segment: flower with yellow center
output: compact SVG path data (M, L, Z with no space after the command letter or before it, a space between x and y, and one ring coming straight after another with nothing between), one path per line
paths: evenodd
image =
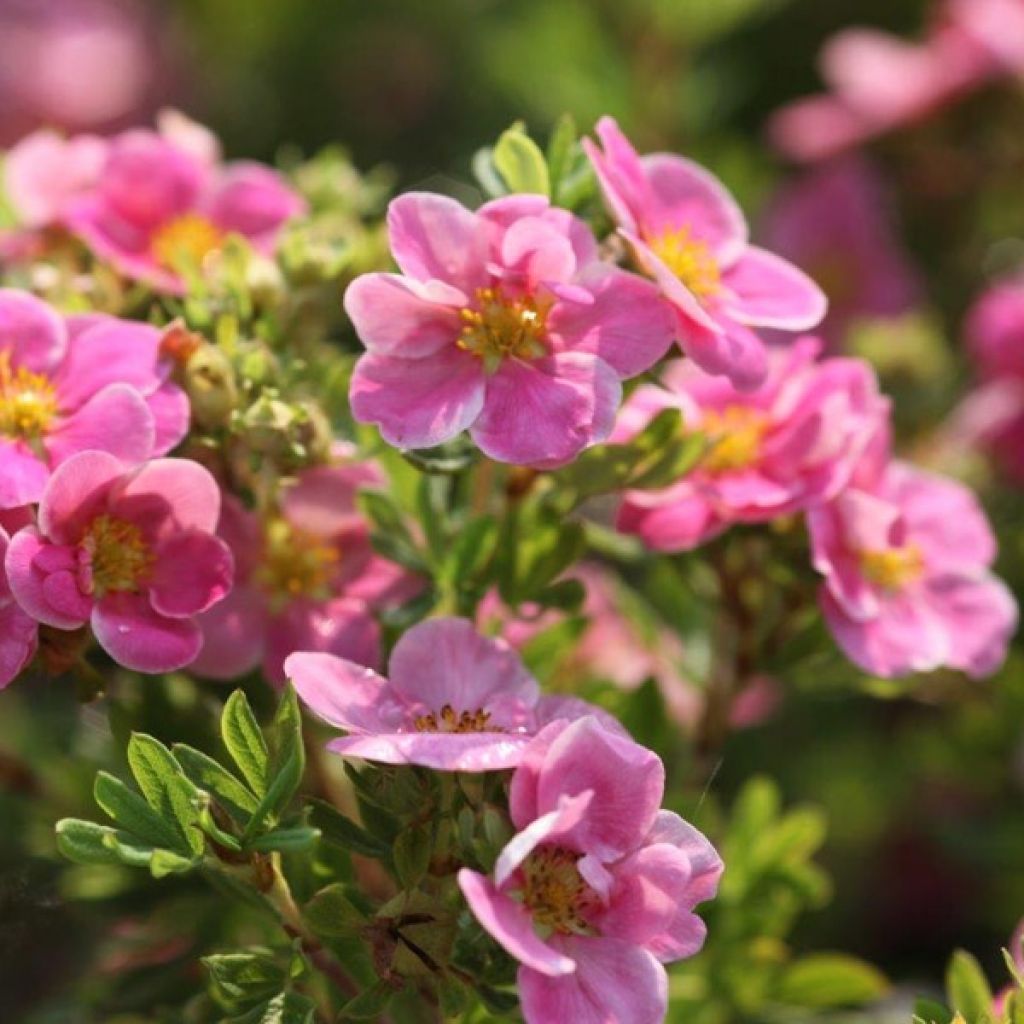
M919 579L925 570L925 561L922 551L915 545L909 544L904 546L878 550L867 550L860 553L859 558L861 569L867 579L872 583L888 591L899 591Z
M702 302L713 297L720 289L720 270L717 262L706 243L694 237L687 226L665 230L662 234L647 240L651 249L677 278Z
M534 923L545 929L561 934L594 934L587 920L588 911L597 907L599 902L596 894L582 877L577 867L578 854L558 846L541 846L532 852L522 864L523 881L522 890L523 903L530 910Z
M712 445L702 461L702 468L708 472L715 473L741 470L755 462L759 456L763 437L769 427L769 419L764 413L746 406L732 405L720 410L706 410L703 415L701 428Z
M81 549L88 555L90 574L89 591L98 599L109 593L138 591L139 585L145 581L153 566L154 556L137 525L105 513L94 518L87 528L80 543Z
M477 306L464 308L459 312L463 326L457 342L458 347L481 358L488 373L494 372L504 358L533 359L546 355L545 332L546 306L530 296L514 298L507 296L498 288L481 288L476 291Z
M33 372L24 367L12 369L9 352L0 351L0 435L27 440L35 439L45 433L58 411L56 391L49 379L43 374Z
M504 730L490 724L490 712L481 710L456 712L450 704L445 704L438 715L432 712L417 716L414 721L416 731L435 733L459 733L500 732Z
M210 253L220 249L223 243L223 236L220 230L207 219L197 214L187 213L174 218L163 225L155 233L151 242L151 252L154 259L164 268L171 271L179 271L185 268L199 268Z
M283 518L275 518L265 524L262 558L256 573L257 580L272 600L284 604L299 598L326 600L332 595L331 582L341 557L338 548L322 538L296 527Z

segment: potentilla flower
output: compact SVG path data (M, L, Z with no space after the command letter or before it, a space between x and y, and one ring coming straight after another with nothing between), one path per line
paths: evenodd
M518 833L501 852L491 877L463 868L458 881L477 921L520 963L517 987L526 1024L571 1021L575 1024L656 1024L665 1018L668 980L662 964L693 955L703 946L705 927L692 908L715 895L723 866L716 851L702 834L674 813L659 810L664 788L664 769L658 756L627 738L610 733L591 716L570 723L556 722L544 729L527 748L510 784L510 813Z
M158 330L147 325L98 316L62 318L44 302L27 293L0 289L0 510L38 502L52 469L82 450L104 450L131 464L167 451L183 437L188 427L188 404L183 392L168 381L169 367L160 363Z
M388 678L349 660L318 652L294 652L285 662L285 672L306 705L326 722L345 730L350 735L332 741L327 748L342 755L393 764L416 764L443 771L494 771L516 766L532 736L548 722L597 712L592 706L571 697L540 697L538 685L517 655L504 641L482 636L467 619L440 618L423 621L403 634L391 653Z
M81 238L99 258L105 259L130 278L140 280L161 291L180 294L184 289L183 271L200 270L207 257L221 249L230 234L243 237L260 252L271 253L284 223L304 210L303 200L270 168L251 162L214 166L193 147L147 130L132 130L109 140L106 158L94 188L70 204L63 218L68 228Z
M623 408L613 438L624 441L639 432L659 412L670 407L681 410L686 430L703 433L709 443L705 456L684 479L662 490L626 492L618 517L618 529L639 535L651 549L666 551L688 550L708 541L735 523L764 523L834 496L848 481L860 457L882 428L889 408L868 365L863 361L841 357L816 361L821 342L803 337L791 349L775 351L768 380L754 392L739 391L724 378L711 376L687 363L673 364L663 375L664 387L644 386L637 390Z
M327 652L367 667L377 667L380 659L380 631L375 612L413 597L424 581L373 552L368 525L355 504L360 487L382 483L382 476L373 464L350 462L306 470L285 490L275 513L261 518L243 507L236 499L224 495L219 532L235 555L236 577L232 594L200 618L206 640L202 654L190 668L201 676L231 680L262 664L264 674L273 683L283 683L285 657L297 650Z
M896 461L876 472L858 473L855 484L831 502L811 509L808 519L815 568L826 577L820 596L825 619L841 648L856 664L877 675L890 677L951 666L978 678L992 673L1000 666L1017 622L1017 606L1007 587L990 572L997 546L985 516L972 493L961 485Z
M547 468L567 462L588 445L606 438L621 396L620 380L644 371L662 357L670 342L670 324L653 288L640 278L600 262L596 243L585 223L538 195L515 195L487 203L474 214L449 197L414 192L395 199L388 209L390 247L402 274L371 273L356 279L346 292L345 308L368 351L357 363L350 391L352 411L358 421L377 424L387 442L404 449L436 446L467 430L483 452L496 460Z
M98 642L114 660L128 668L150 673L173 671L193 661L203 644L196 616L222 599L230 589L233 569L230 549L213 534L219 514L220 494L209 471L190 460L159 458L132 470L109 453L89 451L72 456L53 473L40 500L37 525L24 527L12 539L4 561L11 591L22 610L39 622L67 631L90 624Z
M0 688L7 686L21 671L34 655L38 642L38 623L24 612L13 598L3 565L10 539L8 531L0 524Z
M727 375L738 388L756 388L767 374L767 356L763 341L751 328L774 328L789 331L807 330L819 324L826 311L826 299L816 284L799 269L769 251L748 244L748 229L741 210L723 185L707 170L681 156L659 153L640 157L612 118L604 117L595 127L602 146L583 140L609 208L640 267L655 281L674 315L673 332L684 352L709 373Z

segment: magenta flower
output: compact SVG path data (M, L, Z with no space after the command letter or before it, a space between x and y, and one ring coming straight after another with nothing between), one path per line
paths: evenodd
M997 546L985 516L971 492L958 483L923 472L901 462L892 462L878 471L858 472L855 484L831 502L811 509L808 519L815 568L825 576L820 602L828 625L845 654L865 670L884 677L927 671L946 665L980 678L998 669L1016 625L1017 607L1007 587L990 572Z
M21 609L41 623L66 631L90 624L97 641L117 663L148 674L171 671L191 663L203 644L196 616L222 599L231 587L233 566L230 549L213 535L219 512L219 492L211 474L194 461L161 458L132 470L108 453L87 450L70 458L53 473L40 502L37 525L23 528L12 538L4 560L10 588Z
M260 252L271 253L284 223L304 210L303 201L272 169L251 162L215 167L191 145L184 146L151 131L137 130L123 133L109 142L107 157L94 189L71 203L64 218L68 227L101 258L109 261L126 276L145 282L155 289L176 294L184 291L183 269L200 267L209 255L221 249L228 235L242 236Z
M762 229L766 245L807 270L823 289L829 300L828 313L819 330L833 348L839 345L850 326L862 318L898 316L913 307L921 296L918 276L892 230L881 180L868 162L853 156L810 170L780 192L770 207Z
M224 499L218 532L235 554L236 578L233 593L199 619L206 639L203 651L190 668L199 675L217 679L234 679L262 664L264 674L273 684L283 683L285 657L297 650L325 652L368 667L378 667L380 656L380 630L374 613L384 606L395 605L415 595L423 581L372 551L368 526L355 505L359 487L382 482L379 472L369 463L350 463L308 469L283 493L278 513L263 521L228 495Z
M670 342L669 322L651 286L640 278L599 262L596 242L583 222L538 195L515 195L487 203L474 214L450 198L416 192L394 199L388 211L391 248L402 274L364 274L347 289L344 306L368 352L357 363L349 395L356 420L378 424L386 441L400 448L425 448L444 443L467 429L481 450L495 460L547 468L561 464L610 433L621 394L620 380L648 369L663 355Z
M709 373L727 375L737 387L748 389L759 386L768 370L765 346L752 327L797 331L810 329L820 322L826 311L826 301L818 286L796 267L772 253L748 244L748 230L743 214L724 186L708 171L683 157L661 153L639 157L614 120L605 116L596 127L603 149L589 140L583 141L610 210L641 268L655 280L674 317L673 331L685 353Z
M651 549L666 551L688 550L708 541L735 523L764 523L834 496L847 482L860 456L880 429L889 408L868 365L860 360L836 358L815 362L821 344L813 338L802 338L790 349L775 352L768 380L755 392L742 392L722 378L708 376L689 364L675 364L662 376L666 387L644 386L637 390L624 407L614 436L621 441L639 432L653 416L667 407L681 410L687 428L705 434L710 447L698 466L681 481L662 490L627 492L619 511L618 529L639 535Z
M22 610L13 597L3 565L8 550L10 537L6 529L0 525L0 690L14 680L34 655L38 641L38 624Z
M607 731L592 717L553 724L541 732L526 750L511 783L510 812L518 833L501 852L491 878L466 868L459 872L459 884L478 922L520 963L517 987L526 1024L547 1024L558 1019L580 1024L656 1024L664 1019L667 1005L667 979L663 963L691 956L703 946L705 925L692 911L695 905L713 897L724 865L706 838L677 815L660 809L665 773L658 756L630 740Z
M349 736L331 741L328 748L342 755L393 764L416 764L442 771L491 771L515 767L531 737L547 722L595 713L597 709L572 697L539 697L539 688L514 651L502 641L480 635L469 621L456 618L440 618L423 621L403 634L391 654L387 680L363 665L320 652L295 652L285 661L285 671L308 707L327 722L347 731Z
M170 368L159 361L160 331L150 326L99 316L62 318L41 300L22 292L0 289L0 510L38 502L52 469L79 451L101 449L131 464L167 451L181 440L188 427L189 410L185 394L168 379Z

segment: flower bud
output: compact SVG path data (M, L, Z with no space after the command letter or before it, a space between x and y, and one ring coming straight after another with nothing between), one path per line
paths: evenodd
M227 356L219 348L205 343L193 353L185 365L184 386L190 400L193 418L200 427L207 429L215 429L226 425L238 404L238 391L233 367Z

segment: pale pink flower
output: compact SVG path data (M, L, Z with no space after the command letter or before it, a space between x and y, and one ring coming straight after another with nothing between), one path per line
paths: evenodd
M443 771L491 771L515 767L531 737L548 722L598 713L592 706L570 697L543 697L518 655L504 641L482 636L467 619L440 618L423 621L403 634L390 655L388 679L353 661L322 653L298 651L286 659L285 670L305 704L326 722L345 730L349 735L332 741L327 748L342 755L393 764L417 764Z
M829 300L828 314L818 330L834 348L858 319L896 316L910 310L920 299L921 289L918 274L894 234L881 179L864 159L852 156L812 169L781 190L769 207L762 229L766 245L805 269L823 289Z
M478 922L520 963L517 985L526 1024L571 1021L575 1024L657 1024L665 1018L668 980L662 964L694 955L704 943L705 927L692 908L715 895L723 864L708 839L676 814L660 810L665 773L658 756L626 738L608 732L591 716L570 723L556 722L542 731L526 750L510 784L510 813L518 833L499 855L491 878L466 868L459 872L459 884Z
M846 357L815 361L821 345L815 338L801 338L791 349L774 351L770 376L756 392L739 391L725 379L706 375L691 364L674 364L662 375L665 387L645 386L637 390L623 408L613 437L623 441L639 432L660 410L680 409L686 429L704 434L710 446L698 465L678 483L659 490L626 492L619 514L618 529L639 535L651 549L666 551L688 550L708 541L735 523L764 523L834 496L848 481L859 458L880 429L889 408L867 363Z
M1017 606L1007 587L990 572L997 546L985 515L971 492L958 483L924 472L902 462L891 462L878 471L858 474L853 485L831 502L812 508L807 516L815 568L825 576L820 602L828 625L847 656L865 670L886 678L951 666L977 678L993 673L1003 660L1017 621Z
M826 313L826 299L816 284L796 267L771 252L748 244L748 228L740 208L721 182L701 166L675 154L657 153L640 157L613 119L605 116L595 127L603 147L583 140L610 211L643 271L655 280L674 319L673 332L684 352L709 373L727 375L738 388L756 388L768 373L766 348L753 327L798 331L814 328Z
M5 561L10 588L22 610L40 622L67 631L90 624L97 641L117 663L150 674L171 671L191 663L203 644L196 616L222 599L230 589L233 569L231 551L214 535L221 497L211 473L193 461L157 458L133 470L106 452L88 451L73 456L54 471L40 500L37 525L25 527L12 537Z
M0 288L0 509L38 502L51 470L82 450L104 450L127 462L137 462L169 450L182 439L188 427L189 409L184 392L168 380L170 368L159 360L160 332L152 326L97 315L63 318L41 300L27 293Z
M183 268L200 268L207 257L220 250L229 235L240 235L262 253L272 252L284 223L304 210L303 201L272 169L250 161L213 167L191 141L183 147L171 139L143 129L121 133L109 142L107 156L95 187L71 203L64 217L67 226L85 242L98 257L107 260L128 277L140 280L161 291L178 294L184 291Z
M474 214L449 197L413 192L392 201L388 214L389 243L402 274L369 273L355 280L345 294L345 308L368 352L357 363L349 395L356 420L378 424L386 441L400 448L432 448L467 430L481 450L495 460L544 467L558 466L609 434L621 393L620 381L653 366L670 344L669 322L648 282L599 261L596 242L584 222L537 195L514 195L485 204Z
M38 624L19 607L11 592L3 562L6 556L10 538L7 530L0 526L0 689L14 680L34 655L38 641Z
M305 470L283 493L276 513L262 519L225 494L218 532L235 554L235 586L227 598L200 618L205 638L204 650L190 668L197 674L216 679L234 679L262 664L264 675L275 684L284 683L284 659L296 650L326 652L369 667L378 667L380 656L380 630L374 612L414 596L423 581L377 554L371 546L369 528L356 503L358 488L383 482L373 464L350 462Z

